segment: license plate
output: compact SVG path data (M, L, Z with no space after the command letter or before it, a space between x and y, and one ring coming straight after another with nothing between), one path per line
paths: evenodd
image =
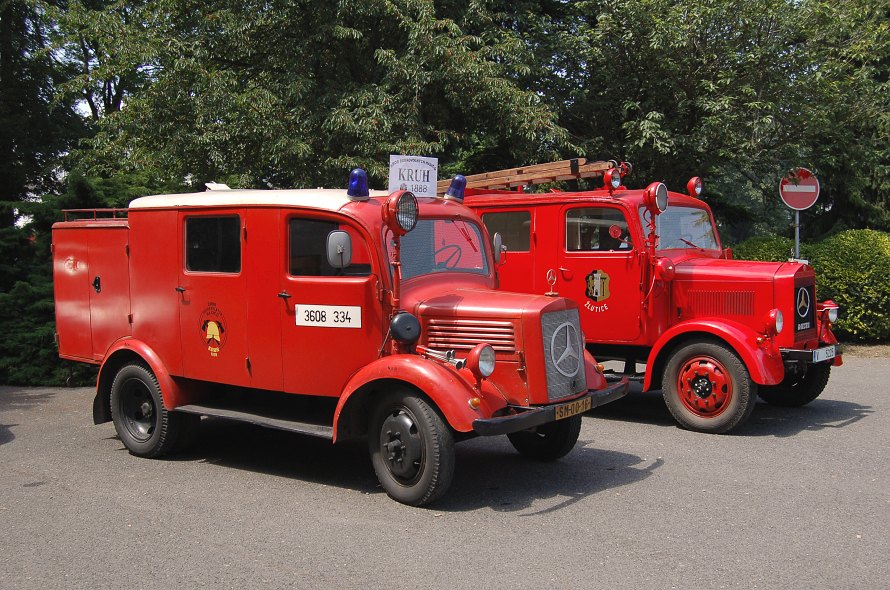
M564 419L577 414L582 413L592 408L592 397L587 397L582 399L565 404L556 407L555 412L555 419L558 420Z
M836 356L836 348L833 344L832 346L830 346L813 350L813 363L816 363L832 359Z

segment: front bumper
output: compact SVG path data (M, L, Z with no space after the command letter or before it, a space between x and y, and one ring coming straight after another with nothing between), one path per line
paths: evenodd
M568 402L544 406L527 407L523 406L507 406L518 413L509 415L485 419L477 419L473 421L473 429L476 434L482 436L491 436L502 435L529 429L557 420L557 412L564 418L574 414L575 412L567 413L565 409L579 405L586 405L585 400L590 399L591 404L584 411L600 406L618 399L627 394L629 389L629 381L625 378L618 382L610 384L606 388L598 390L591 390L582 396Z
M841 345L836 344L825 346L815 349L804 350L796 349L780 349L783 361L795 361L810 364L833 361L837 357L841 356L842 350Z

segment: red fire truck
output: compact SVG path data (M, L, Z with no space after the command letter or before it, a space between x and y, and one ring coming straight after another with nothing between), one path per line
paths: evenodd
M466 204L479 214L490 232L502 235L505 257L498 269L501 288L511 291L559 293L578 302L588 350L600 360L624 360L623 375L642 381L643 391L661 389L667 407L680 425L691 430L718 433L731 430L749 418L758 395L771 404L798 407L815 399L826 385L831 367L843 363L832 328L839 309L833 301L816 302L814 270L803 261L777 263L734 260L721 244L710 207L700 199L701 179L690 179L686 194L670 192L662 182L651 183L645 190L627 190L621 180L631 167L627 163L590 161L577 159L456 178L450 192L466 194ZM524 185L598 176L604 176L604 188L580 192L526 193ZM639 362L646 364L644 374L636 373ZM442 180L438 189L443 192L450 183Z
M581 412L624 395L628 383L608 383L583 344L577 305L565 298L498 292L491 245L477 215L453 199L417 198L408 191L370 193L364 171L356 169L347 190L230 190L222 184L202 193L143 197L132 202L127 211L75 211L52 229L58 343L61 357L100 365L93 411L95 423L112 421L122 442L135 456L156 457L179 449L193 439L202 415L233 419L339 441L366 434L373 465L385 492L400 502L421 506L439 497L451 484L455 442L471 437L506 434L519 453L540 460L557 459L572 450L580 432Z

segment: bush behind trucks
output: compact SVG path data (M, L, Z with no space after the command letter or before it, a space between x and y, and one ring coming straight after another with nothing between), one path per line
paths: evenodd
M717 433L730 431L749 418L758 395L770 404L798 407L813 400L824 390L832 367L843 363L831 325L837 320L838 306L832 301L816 302L815 271L803 261L757 262L731 259L731 251L722 248L710 207L699 198L703 186L698 178L690 179L686 195L668 191L664 183L654 182L643 190L628 190L621 181L630 170L629 163L593 162L581 158L458 178L449 190L467 195L465 203L479 214L490 232L502 234L505 252L498 270L501 288L512 291L559 293L578 302L588 350L600 360L624 360L624 375L640 380L644 391L661 389L667 406L679 425L692 430ZM605 178L602 189L575 192L525 193L523 185L599 176ZM638 362L646 363L644 375L635 371ZM443 192L450 182L441 181L438 189Z
M369 194L365 172L356 169L346 190L241 191L218 185L203 193L144 197L133 201L123 217L114 211L68 212L74 218L53 226L53 260L59 350L61 357L100 365L93 411L95 423L112 421L121 440L133 455L154 457L178 450L193 440L202 415L239 420L339 441L366 434L373 466L384 491L400 502L421 506L441 496L453 479L454 442L477 435L507 435L520 454L548 461L569 453L578 438L583 411L624 395L628 383L608 384L582 342L577 305L564 298L497 292L491 246L477 216L459 202L437 198L417 198L408 191Z

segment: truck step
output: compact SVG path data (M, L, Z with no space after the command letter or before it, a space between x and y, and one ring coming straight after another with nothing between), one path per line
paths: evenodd
M333 440L333 427L329 424L302 419L284 418L280 416L269 416L250 409L236 409L219 404L205 404L190 404L178 407L175 411L245 422L265 427L293 432Z

